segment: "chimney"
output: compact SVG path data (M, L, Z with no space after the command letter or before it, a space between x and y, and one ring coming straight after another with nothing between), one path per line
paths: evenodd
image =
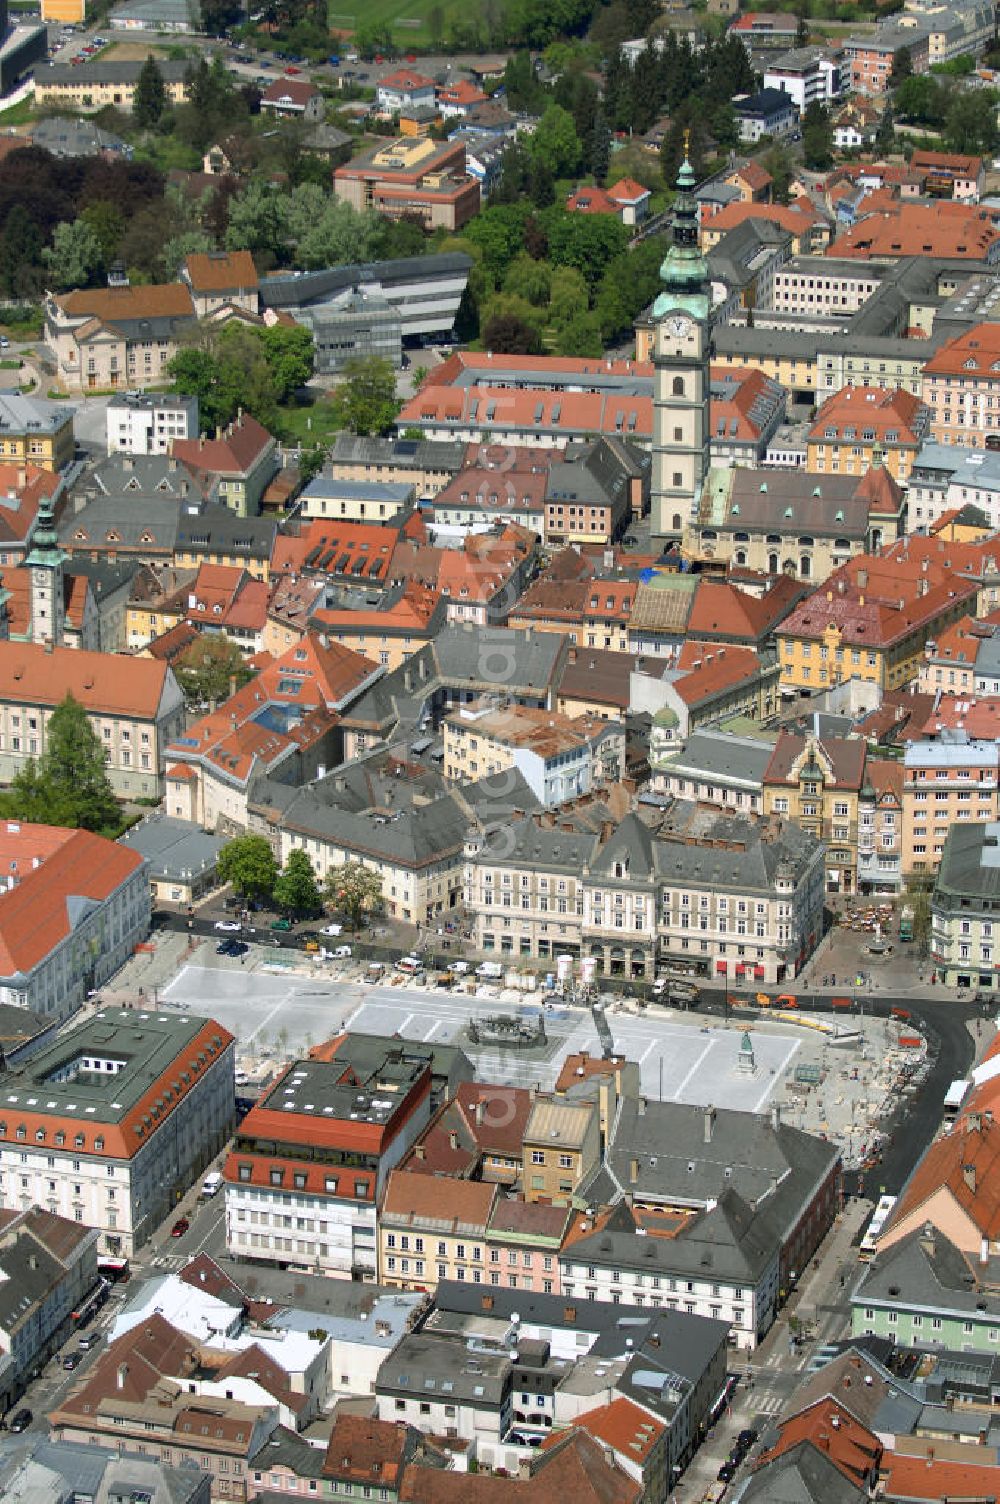
M776 1102L772 1104L770 1114L772 1130L776 1132L780 1129L781 1123L781 1111L780 1104Z
M456 1131L453 1130L449 1132L449 1144L452 1151L457 1150L458 1146L458 1137Z
M639 1116L645 1116L647 1107L647 1102L645 1096L639 1096L637 1104L637 1111Z
M633 1157L630 1162L630 1184L637 1185L639 1178L639 1160Z
M989 1260L989 1238L983 1237L980 1244L980 1255L979 1260L981 1264L987 1264Z
M855 583L859 590L863 590L867 587L868 573L866 569L861 569L856 572Z
M925 1223L920 1236L920 1245L923 1250L929 1257L933 1258L936 1251L936 1230L931 1222Z
M704 1110L704 1144L710 1144L712 1139L715 1117L716 1116L714 1107L709 1106Z
M414 1155L417 1160L424 1161L426 1153L424 1142L418 1142L414 1147Z
M404 673L403 677L404 683L404 688L407 693L412 693L413 687L412 671L408 665L404 667Z
M481 1126L484 1120L485 1110L485 1103L480 1098L475 1105L475 1122L477 1126Z
M962 1172L965 1183L971 1194L975 1194L976 1190L976 1167L974 1163L968 1162L962 1164Z

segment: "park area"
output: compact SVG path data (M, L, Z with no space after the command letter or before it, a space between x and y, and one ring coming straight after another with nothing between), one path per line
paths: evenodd
M365 5L356 0L332 0L327 14L330 30L349 38L362 27L366 32L391 32L396 47L405 53L409 46L429 47L439 45L450 25L468 19L470 8L459 0L371 0Z

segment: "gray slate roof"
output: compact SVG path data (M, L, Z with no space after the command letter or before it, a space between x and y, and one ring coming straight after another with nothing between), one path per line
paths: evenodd
M935 1230L928 1239L922 1229L916 1229L898 1243L884 1250L866 1270L852 1297L854 1305L883 1305L889 1308L919 1307L927 1310L961 1313L978 1318L982 1323L991 1318L995 1322L1000 1309L1000 1297L995 1290L977 1285L973 1266L956 1245L941 1232Z
M709 1109L678 1103L624 1099L616 1121L613 1140L606 1153L608 1170L600 1169L580 1193L595 1201L604 1193L609 1201L622 1193L615 1185L655 1203L702 1205L734 1190L750 1208L769 1206L785 1238L792 1231L803 1208L840 1157L837 1146L767 1117L723 1108ZM639 1179L630 1180L634 1168Z
M265 277L260 280L259 289L261 303L264 308L284 308L289 309L327 298L334 294L359 286L374 284L386 289L398 284L432 283L436 277L468 274L473 264L471 258L461 251L441 254L338 266L299 274Z
M705 728L690 735L683 750L663 760L659 765L660 771L697 779L714 779L726 784L736 783L759 790L773 750L773 743L767 740L733 735Z
M856 1504L868 1498L867 1491L852 1483L828 1457L810 1444L803 1442L786 1452L747 1479L733 1496L733 1504Z

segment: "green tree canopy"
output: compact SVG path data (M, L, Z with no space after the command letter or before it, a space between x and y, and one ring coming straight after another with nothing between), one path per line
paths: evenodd
M236 838L225 845L218 854L216 870L221 883L230 883L236 892L245 899L257 899L271 897L278 875L277 863L267 838L259 835L247 834Z
M329 870L324 886L324 896L328 904L346 915L352 929L357 929L364 914L376 912L381 907L383 892L383 883L381 875L357 862L350 862Z
M554 178L572 177L577 171L581 162L582 150L573 116L569 111L556 104L551 104L544 112L530 140L530 151L532 156L545 164Z
M344 369L344 379L336 394L335 407L341 424L358 435L375 435L387 432L398 414L401 404L395 394L395 374L390 361L376 357L355 357L347 362Z
M133 107L133 116L137 125L144 128L154 127L164 111L166 100L166 92L163 77L154 55L150 53L143 64L136 84Z
M83 707L69 694L53 712L46 727L45 750L38 761L30 760L14 778L10 789L0 796L0 807L5 817L84 829L114 835L121 829L121 813L107 774L104 749Z
M281 909L294 915L312 915L321 909L320 896L312 864L306 852L301 849L293 849L289 854L282 872L278 876L273 889L274 902Z
M833 164L833 128L829 112L819 103L815 101L809 105L803 118L802 139L804 164L808 170L818 172L827 170Z
M81 217L71 221L64 221L54 228L52 245L41 252L51 281L57 290L85 287L97 277L104 264L101 242L89 223Z
M203 634L181 652L174 664L175 674L187 704L193 708L217 705L250 680L254 675L246 664L239 647L223 633L212 632Z

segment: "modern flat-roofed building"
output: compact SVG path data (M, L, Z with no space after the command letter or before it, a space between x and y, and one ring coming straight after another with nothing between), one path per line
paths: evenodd
M173 440L197 438L199 430L199 407L197 397L165 393L127 393L111 398L106 409L108 453L119 452L134 456L169 455Z
M881 95L887 91L894 62L901 53L908 52L914 74L926 73L929 65L929 24L925 21L919 26L920 17L906 16L906 23L895 17L882 25L873 33L848 38L843 45L846 81L854 94Z
M3 1145L2 1205L17 1211L33 1205L100 1229L99 1255L129 1257L142 1246L230 1135L235 1111L234 1037L212 1021L184 1015L107 1008L18 1064L0 1072L0 1141Z
M373 1282L377 1276L376 1215L388 1177L430 1118L431 1071L427 1062L407 1057L401 1044L391 1040L367 1042L345 1035L329 1059L294 1060L244 1119L225 1163L227 1246L232 1255L324 1274L329 1277Z
M460 229L480 208L480 183L467 172L464 141L436 142L426 136L396 138L367 152L334 171L334 192L339 199L360 211L368 208L392 218L415 215L429 228Z
M840 261L820 256L797 256L789 259L774 274L770 307L776 312L838 317L857 312L879 288L885 274L882 267L853 260Z
M826 106L839 97L841 90L840 56L821 47L806 46L792 49L766 63L763 76L764 88L785 91L793 100L803 116L810 105L816 103Z
M930 874L939 869L951 827L971 823L981 830L983 823L1000 819L1000 749L995 741L974 740L963 731L946 731L938 739L909 742L904 755L904 775L902 797L903 833L902 863L904 876Z
M334 352L323 355L324 333L335 331L339 321L350 316L356 325L351 340L358 344L365 321L372 327L368 338L375 343L390 339L391 327L380 328L387 311L397 320L402 341L435 334L443 338L450 336L472 265L471 257L461 251L340 266L299 273L278 273L259 280L260 306L265 311L285 312L312 328L319 346L318 360L334 361ZM349 439L353 445L402 444L412 441L363 439L340 434L334 451Z

